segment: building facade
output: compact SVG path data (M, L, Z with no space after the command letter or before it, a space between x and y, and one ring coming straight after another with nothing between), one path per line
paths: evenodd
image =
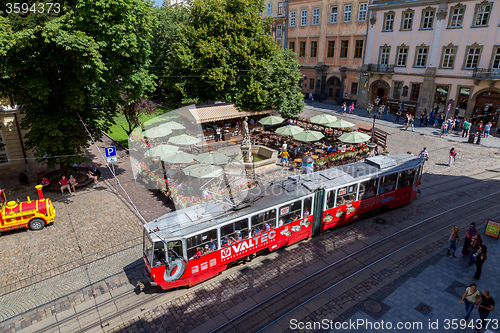
M493 1L414 0L396 1L391 2L375 0L369 7L368 43L361 81L359 104L363 108L378 97L383 104L388 105L393 109L400 107L414 114L426 110L472 119L473 123L491 121L496 129L499 125L498 119L500 112L500 31L500 3Z
M288 5L288 30L286 46L295 52L303 78L301 83L302 91L305 95L313 94L318 99L333 103L340 104L345 101L349 102L357 100L359 88L360 72L363 61L366 40L368 13L368 1L318 0L289 0Z
M262 14L262 18L271 17L272 19L271 34L276 42L278 44L284 47L286 46L287 30L287 26L286 22L287 18L287 9L288 1L280 0L265 0L264 11Z

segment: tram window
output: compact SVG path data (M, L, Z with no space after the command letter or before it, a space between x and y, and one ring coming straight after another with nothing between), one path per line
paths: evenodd
M149 263L152 263L153 245L153 243L149 236L149 235L145 228L144 230L143 239L144 239L143 244L143 252Z
M369 198L376 195L377 191L377 185L378 179L370 179L370 180L360 183L359 187L359 199L364 199Z
M332 190L327 193L327 204L326 209L329 209L335 207L335 190Z
M398 188L400 188L408 186L413 185L413 183L415 175L415 169L411 169L399 173Z
M248 220L247 218L225 225L221 227L221 241L222 247L224 247L232 244L232 243L240 241L248 237Z
M280 213L279 219L278 226L282 226L283 224L287 224L292 222L301 218L302 203L301 199L297 201L286 205L279 208L279 215Z
M182 242L181 240L176 240L174 241L168 241L167 243L169 256L168 260L170 262L174 260L179 256L184 256Z
M275 209L271 209L271 210L254 215L251 220L252 222L252 235L256 235L260 232L269 230L270 228L274 228L276 225L276 211ZM266 224L267 222L268 226Z
M396 186L396 182L398 174L389 174L391 175L382 176L380 179L379 190L379 194L385 193L394 190Z
M312 199L311 197L304 199L303 217L309 217L307 216L311 215L312 203Z
M207 253L211 252L211 247L213 247L214 241L216 246L217 234L217 229L213 229L203 233L187 238L186 242L187 244L187 255L189 260L199 257L201 251L201 255L207 254Z
M357 184L353 184L345 187L339 188L337 194L337 206L339 206L356 201Z

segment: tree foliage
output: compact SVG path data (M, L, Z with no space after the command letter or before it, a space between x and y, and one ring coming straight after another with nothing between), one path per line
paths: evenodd
M154 80L147 70L150 52L149 37L155 21L150 13L151 5L148 0L62 0L60 13L46 13L8 14L4 12L0 14L0 93L12 95L14 100L23 107L24 118L21 126L30 131L26 136L26 148L33 149L39 160L46 160L51 168L57 163L64 165L82 162L84 158L80 156L65 156L82 154L83 149L89 146L89 137L81 123L80 117L94 137L100 138L100 127L104 129L110 125L119 105L124 105L121 92L127 90L129 101L138 101L143 94L153 88Z
M127 122L128 127L126 128L121 124L122 129L126 132L128 137L132 132L133 130L140 125L140 121L139 117L143 114L152 114L156 113L157 109L156 104L147 99L142 98L137 102L129 102L126 106L122 107L120 111L124 115Z
M298 83L300 76L297 63L290 52L285 50L274 42L269 33L270 25L268 20L262 21L260 14L264 5L262 0L194 0L191 7L191 14L189 22L181 26L166 69L167 78L167 86L172 93L171 98L175 103L182 104L201 102L212 100L221 100L234 101L240 109L260 110L275 105L278 111L287 117L301 112L303 105L303 98Z

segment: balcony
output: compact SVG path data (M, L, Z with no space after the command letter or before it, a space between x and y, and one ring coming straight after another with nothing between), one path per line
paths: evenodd
M475 68L473 71L472 78L478 80L500 80L500 69L491 69Z
M368 72L375 73L390 73L390 74L394 73L394 65L390 65L372 64L368 64L367 69Z

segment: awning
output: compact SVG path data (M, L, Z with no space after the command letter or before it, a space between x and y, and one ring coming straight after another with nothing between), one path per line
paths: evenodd
M194 109L189 109L189 111L198 124L218 121L230 119L241 118L246 116L251 117L258 115L270 114L276 111L271 108L258 111L238 111L234 105L235 104L225 104L223 105L216 105L207 107L203 107Z

